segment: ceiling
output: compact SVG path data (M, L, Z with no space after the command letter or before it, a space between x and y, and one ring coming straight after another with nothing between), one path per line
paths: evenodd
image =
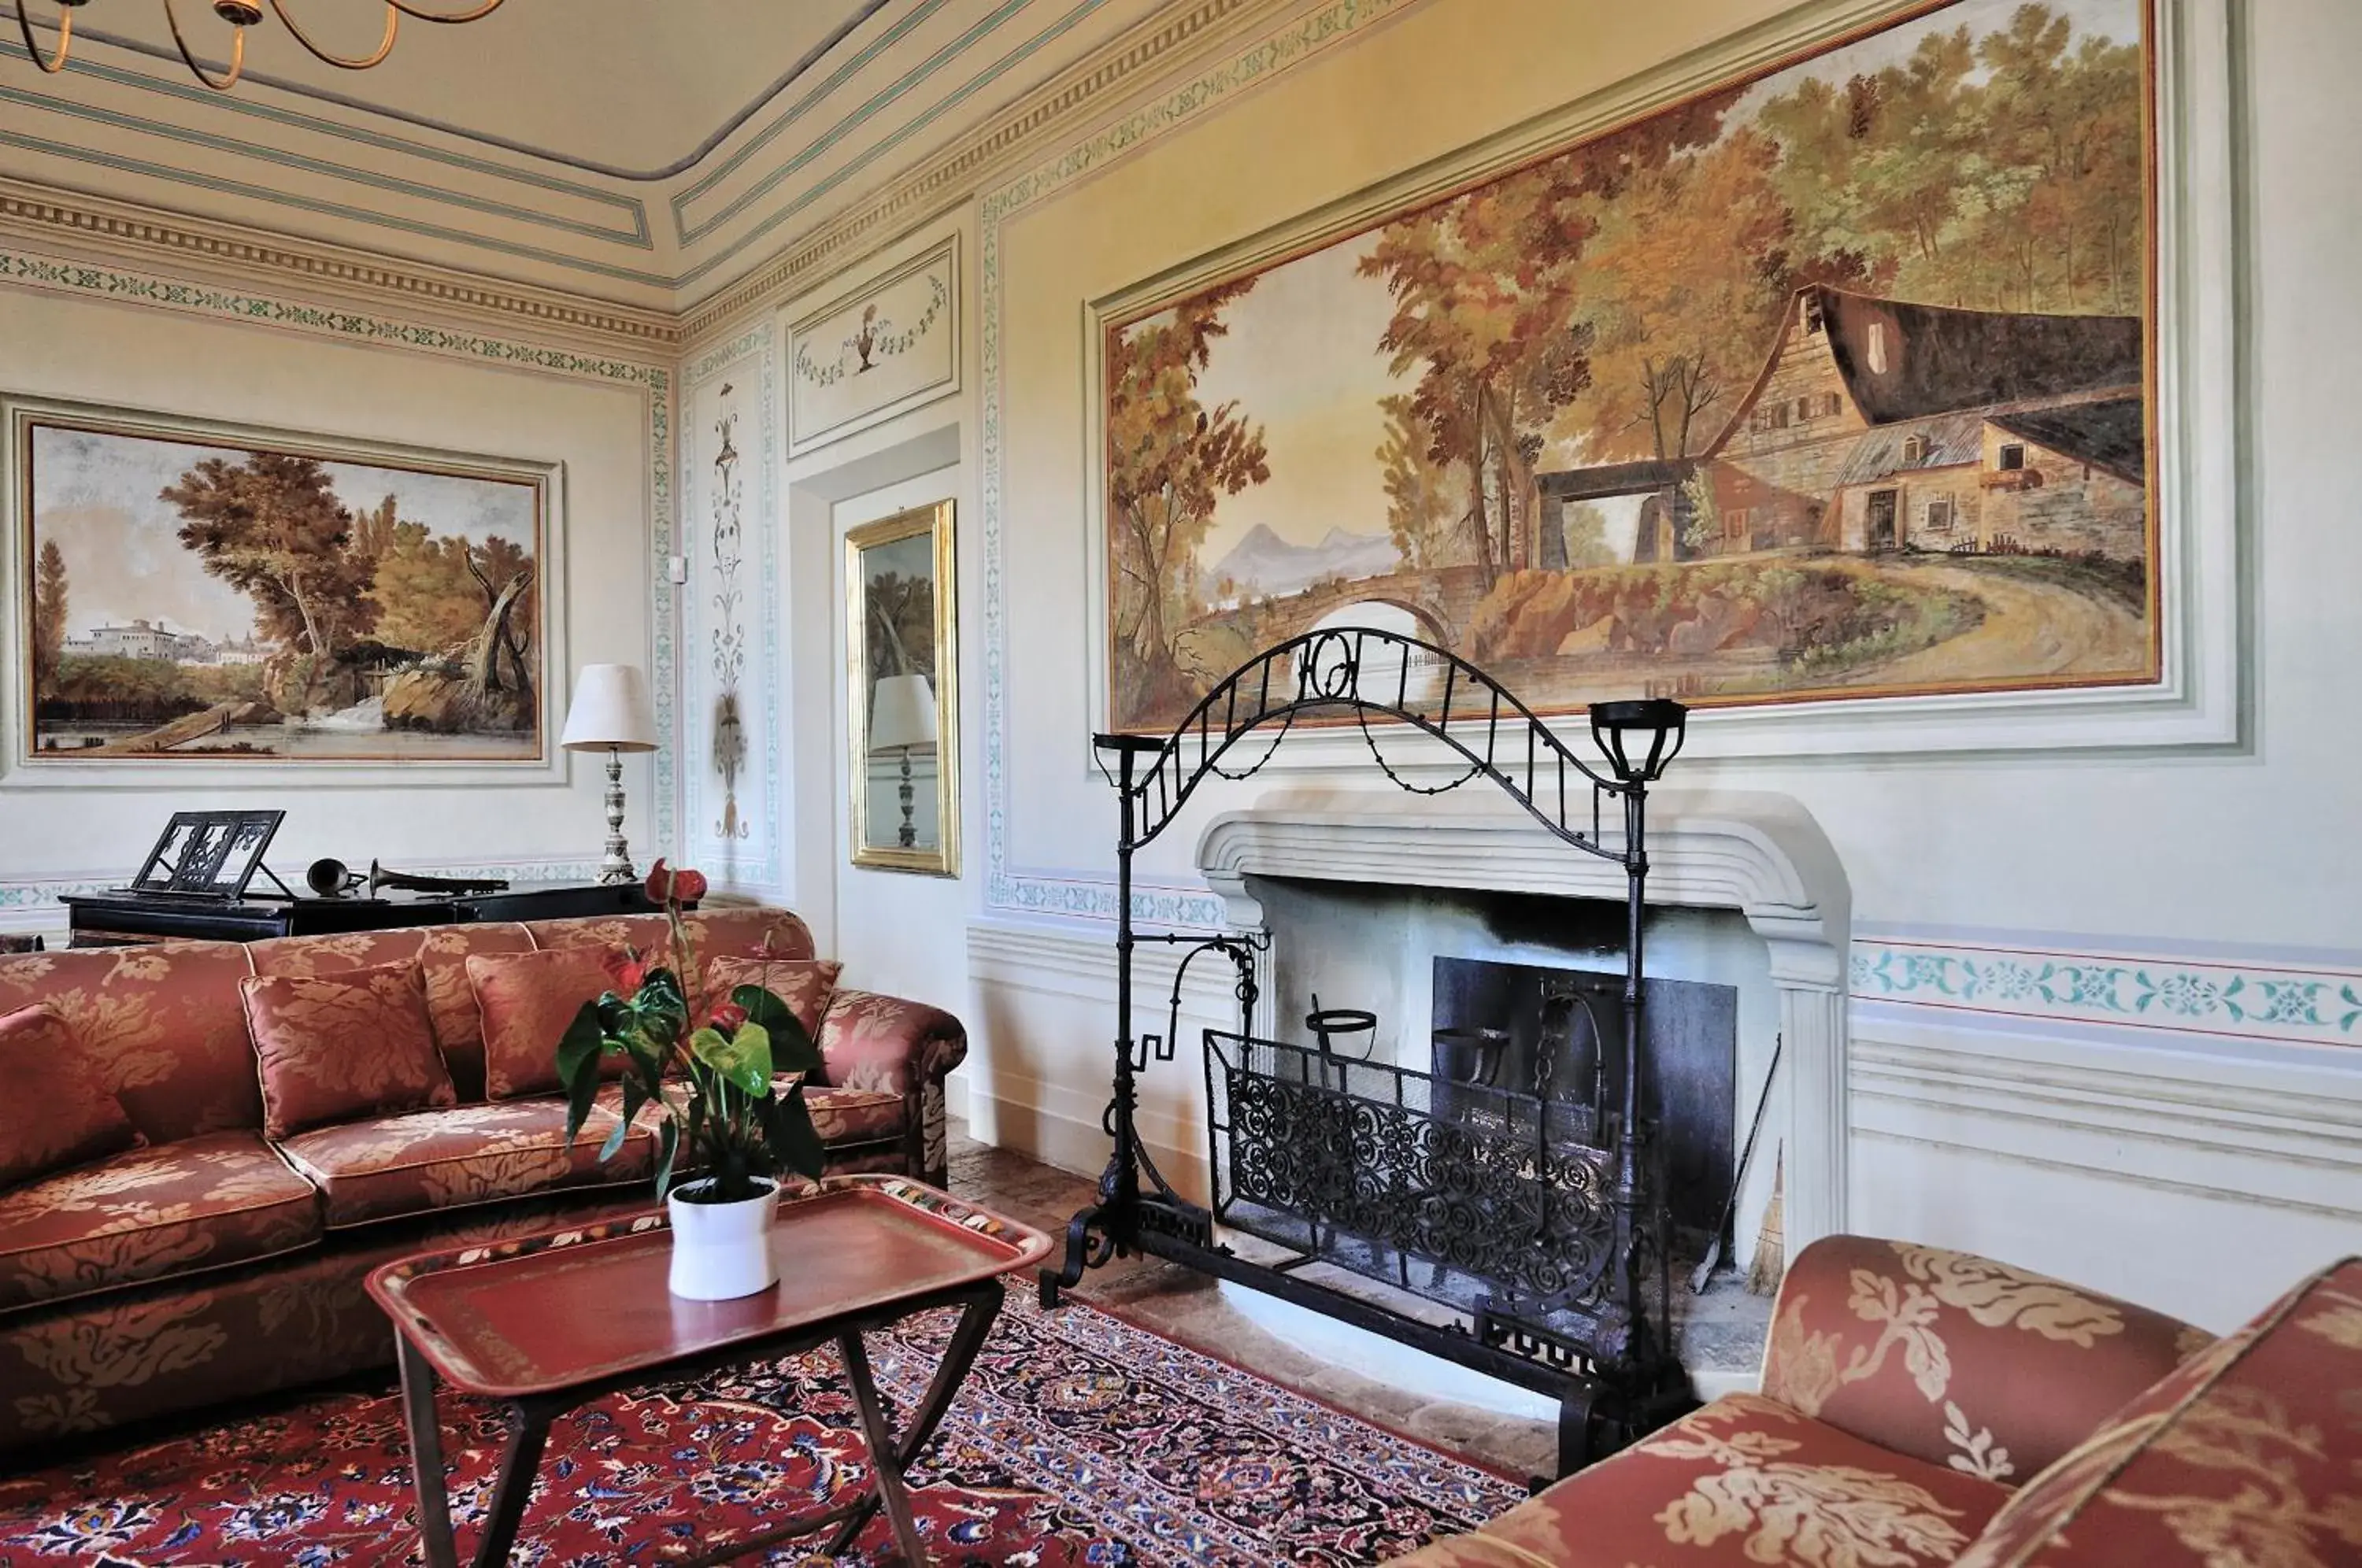
M473 23L446 28L403 18L391 59L369 71L340 72L312 58L271 13L248 32L246 92L264 78L482 138L654 178L690 159L740 110L756 106L809 71L817 56L890 0L509 0L501 9ZM77 17L75 58L146 69L156 59L181 66L160 0L93 0ZM367 54L380 40L384 8L379 0L284 0L290 12L324 48L344 54ZM210 0L174 0L193 49L210 66L225 63L233 29L212 15ZM39 23L52 0L26 0ZM421 0L455 12L460 0Z
M448 28L404 18L392 58L372 71L343 72L311 58L270 11L248 34L247 79L226 94L194 83L175 50L161 0L92 0L77 13L73 59L61 75L42 75L27 58L9 14L0 26L0 175L645 306L679 310L713 293L902 171L960 141L1002 109L1158 10L1156 0L517 0L479 21ZM376 47L384 14L377 0L283 0L324 48L361 54ZM193 50L216 64L232 33L205 0L176 0ZM54 44L54 0L26 0L45 49ZM457 11L464 0L421 0Z

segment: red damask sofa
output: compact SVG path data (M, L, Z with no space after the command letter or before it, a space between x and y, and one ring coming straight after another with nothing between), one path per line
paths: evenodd
M1787 1275L1776 1309L1760 1395L1726 1397L1548 1489L1472 1534L1432 1542L1391 1568L1756 1568L1777 1563L1838 1568L2349 1568L2362 1562L2362 1260L2346 1260L2304 1281L2246 1327L2222 1340L2163 1315L1966 1253L1843 1235L1807 1247Z
M548 1093L486 1101L484 1027L468 967L469 956L661 944L665 920L657 915L511 924L469 924L248 944L191 943L0 956L0 1018L38 1008L63 1021L88 1079L113 1094L141 1143L104 1158L39 1175L0 1193L0 1459L47 1440L390 1364L391 1332L360 1285L370 1268L412 1252L645 1209L651 1205L655 1137L636 1126L610 1163L595 1157L613 1124L613 1100L568 1144L563 1098ZM451 1083L430 1106L270 1136L242 983L256 976L316 977L414 963L424 980L427 1021ZM944 1182L944 1077L966 1056L966 1032L949 1013L917 1003L839 988L826 1001L816 1033L828 1082L807 1092L833 1172L889 1171ZM702 957L810 959L811 936L794 914L766 909L713 909L687 918ZM27 1071L28 1064L0 1062L0 1094Z

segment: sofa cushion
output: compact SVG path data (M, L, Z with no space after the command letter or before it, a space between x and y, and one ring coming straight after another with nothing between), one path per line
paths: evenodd
M707 985L716 999L727 998L737 987L751 985L765 988L779 999L816 1043L822 1021L844 966L836 960L756 958L720 955L706 964Z
M805 1090L805 1100L822 1144L832 1147L900 1138L905 1129L907 1100L900 1095L887 1092L813 1087Z
M436 1042L462 1103L484 1099L482 1021L465 966L469 955L531 952L535 944L523 925L506 922L483 922L271 939L248 944L248 951L257 975L316 975L414 959L424 977Z
M2251 1324L2206 1350L2120 1410L2089 1441L2029 1483L1996 1518L1983 1538L1960 1559L1963 1568L2146 1568L2149 1565L2279 1564L2290 1568L2362 1561L2362 1466L2356 1435L2362 1424L2362 1259L2348 1259L2300 1284Z
M260 1098L237 985L251 972L243 946L230 943L173 943L126 948L55 952L0 957L0 1013L44 1003L71 1024L79 1050L95 1066L102 1087L116 1094L133 1125L152 1143L166 1143L197 1133L261 1126Z
M618 982L608 967L616 949L582 946L513 955L470 955L465 962L483 1020L486 1098L494 1101L550 1093L561 1088L556 1064L557 1046L583 1005L613 988ZM602 1059L601 1076L618 1077L629 1064L620 1054Z
M2003 1487L1966 1474L1894 1454L1759 1396L1727 1396L1609 1459L1584 1469L1468 1535L1439 1540L1396 1562L1396 1568L1551 1563L1575 1568L1624 1568L1639 1563L1693 1568L1760 1568L1761 1564L1808 1563L1831 1568L1912 1568L1952 1562L2010 1496Z
M653 1176L655 1139L644 1127L635 1127L613 1159L602 1165L597 1154L614 1125L613 1113L596 1110L570 1145L564 1135L568 1106L562 1099L543 1098L414 1112L323 1128L289 1138L281 1146L288 1159L321 1190L328 1229L339 1229L389 1219L508 1199L562 1189L645 1182Z
M266 1136L275 1139L324 1124L392 1111L457 1104L456 1091L436 1042L420 967L412 960L323 975L251 977L241 985L264 1096Z
M701 965L721 956L807 958L815 955L812 939L803 922L790 911L765 907L734 907L692 911L683 915L683 926ZM589 946L603 950L627 948L643 955L664 953L669 938L667 918L660 913L526 922L526 928L540 948Z
M2114 1411L2210 1342L2212 1336L2167 1315L1979 1256L1903 1242L1840 1234L1817 1240L1793 1264L1776 1304L1761 1392L1804 1413L1897 1452L2016 1486L2077 1445Z
M6 1086L0 1097L0 1187L13 1187L49 1172L105 1157L137 1145L139 1137L114 1096L100 1084L94 1065L78 1051L70 1025L47 1008L36 1006L0 1016L0 1078Z
M170 1275L259 1260L313 1244L322 1234L317 1194L252 1131L201 1135L126 1153L45 1177L0 1197L0 1310L47 1304Z

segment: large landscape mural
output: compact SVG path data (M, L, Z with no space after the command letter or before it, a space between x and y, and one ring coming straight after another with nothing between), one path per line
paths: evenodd
M1616 695L1767 701L2156 680L2158 589L2149 497L2147 105L2144 0L1955 0L1760 77L1729 84L1418 211L1112 326L1106 348L1106 533L1111 719L1119 729L1169 728L1209 685L1264 646L1321 625L1381 625L1451 647L1551 712Z
M527 480L337 460L295 451L53 422L28 414L21 419L18 513L26 528L28 724L23 746L35 761L207 759L513 761L541 756L543 489Z

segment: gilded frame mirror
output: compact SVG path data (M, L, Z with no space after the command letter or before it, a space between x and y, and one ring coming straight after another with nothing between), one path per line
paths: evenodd
M958 698L954 505L946 499L849 530L844 538L844 566L851 856L854 866L955 877L959 875Z

